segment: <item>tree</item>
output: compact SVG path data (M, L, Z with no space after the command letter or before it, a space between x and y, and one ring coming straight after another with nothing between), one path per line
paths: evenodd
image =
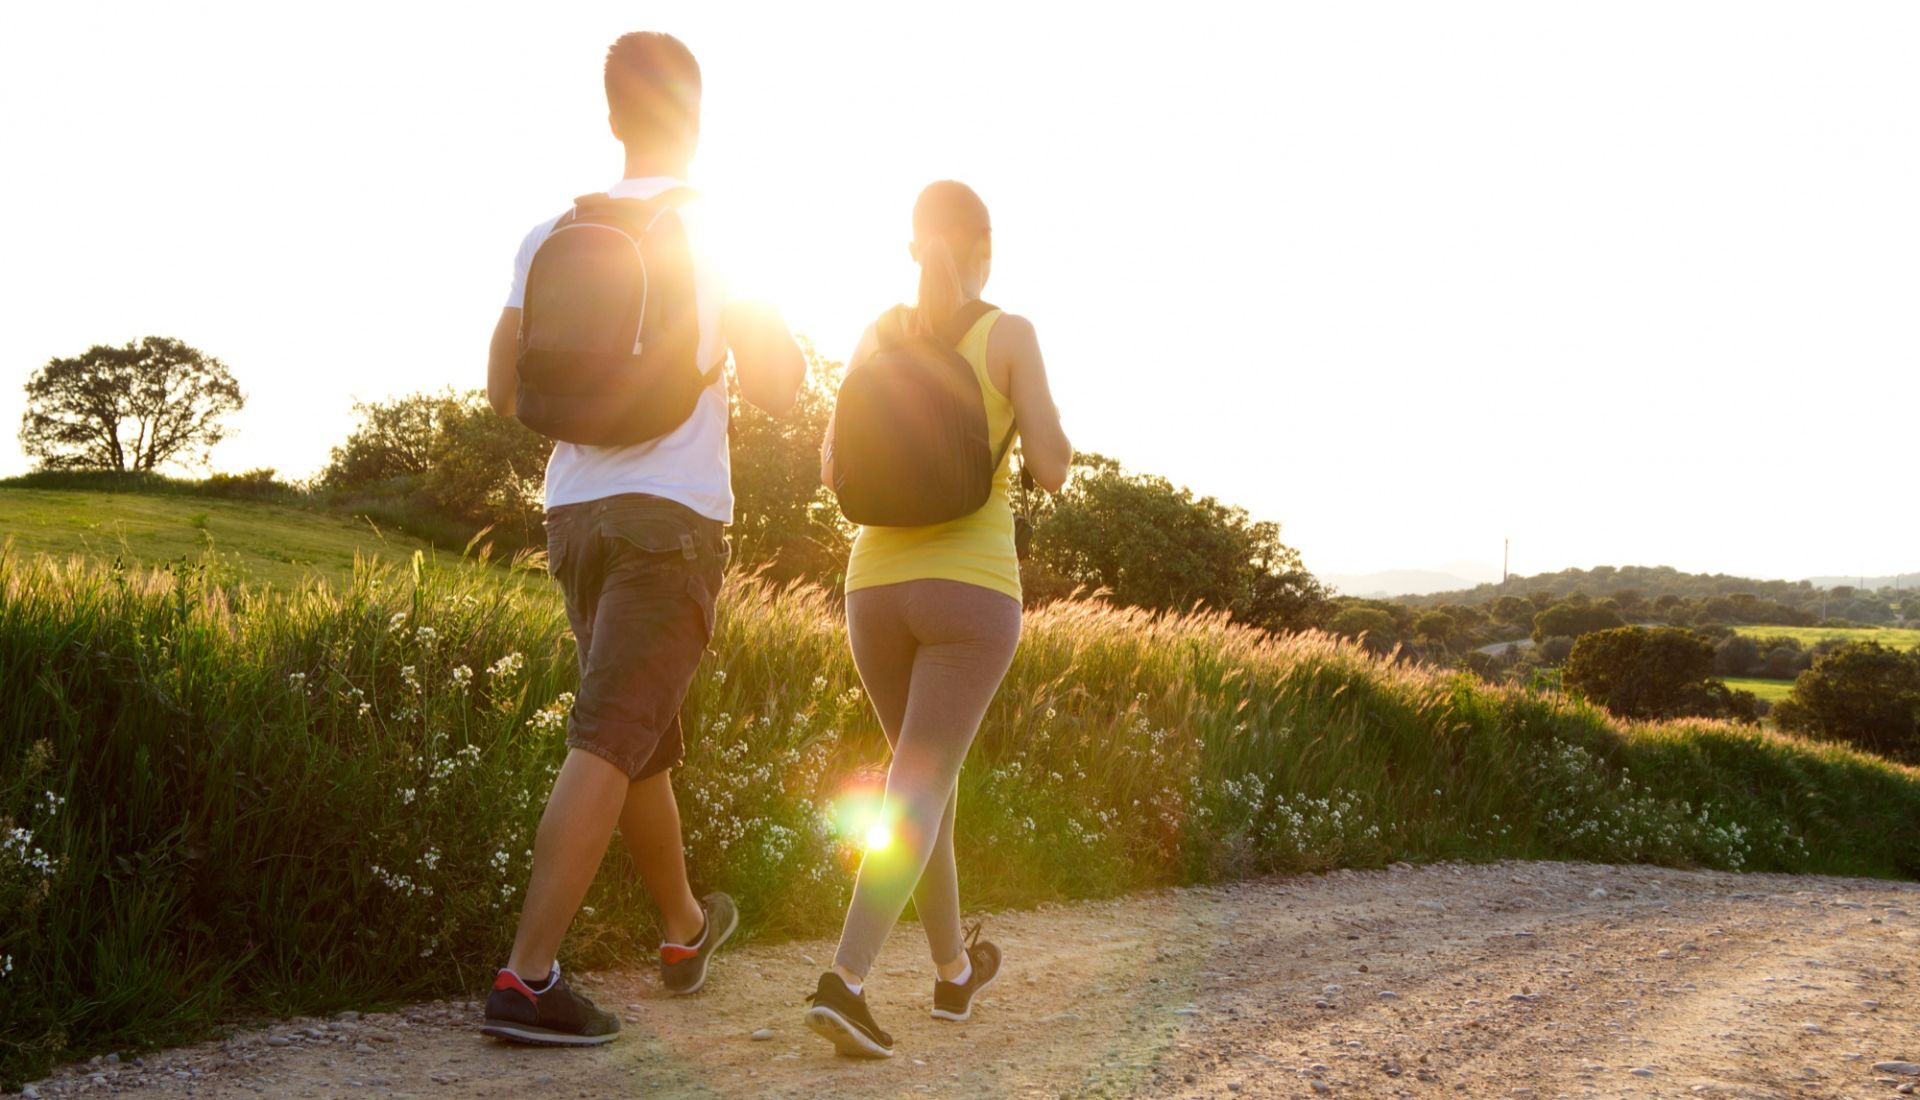
M1304 569L1297 551L1281 542L1278 523L1251 520L1246 510L1193 494L1159 476L1127 474L1114 460L1089 453L1075 458L1075 473L1064 492L1045 504L1036 523L1033 563L1068 588L1105 589L1117 603L1156 609L1186 609L1197 605L1230 612L1236 620L1267 629L1296 629L1320 624L1328 608L1326 590Z
M777 582L802 577L831 586L844 571L854 528L841 517L834 496L820 483L819 449L831 415L843 366L821 356L809 341L801 341L810 368L793 410L776 419L734 396L730 437L732 481L736 498L735 521L731 531L738 563L749 568L761 568Z
M1565 685L1623 717L1648 719L1714 711L1709 685L1715 654L1711 643L1685 630L1667 627L1657 628L1622 627L1589 633L1577 639L1562 672Z
M168 462L204 463L210 449L227 435L222 420L244 407L244 396L224 363L176 339L150 336L121 346L95 345L78 357L53 359L33 373L26 384L27 407L19 437L23 452L39 459L43 468L151 471Z
M1869 641L1846 644L1823 655L1796 680L1789 697L1773 707L1773 717L1784 728L1850 744L1897 759L1920 764L1920 650L1903 652Z
M1758 643L1749 637L1736 633L1730 634L1716 645L1713 671L1721 676L1744 677L1761 661L1761 653Z
M553 444L512 419L494 415L481 390L449 391L417 393L381 402L355 404L361 421L344 443L334 448L319 484L348 498L353 506L442 543L458 546L482 528L492 527L506 549L538 545L544 469Z
M1327 624L1328 631L1357 640L1364 640L1369 648L1379 652L1389 649L1397 642L1395 623L1391 615L1376 608L1361 606L1349 606L1335 614Z
M1489 612L1495 622L1507 625L1516 625L1529 624L1536 611L1535 606L1529 601L1510 595L1499 596L1490 606Z
M1441 610L1433 610L1420 615L1415 621L1414 632L1416 636L1431 645L1445 646L1447 641L1456 631L1458 625L1451 615Z
M1570 601L1554 604L1534 616L1532 637L1537 641L1554 636L1578 637L1582 635L1623 626L1625 622L1616 611L1586 602L1577 604Z

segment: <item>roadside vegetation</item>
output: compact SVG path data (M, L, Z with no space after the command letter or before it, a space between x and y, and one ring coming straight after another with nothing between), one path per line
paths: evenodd
M360 563L347 582L268 594L224 581L219 568L144 571L9 552L0 562L0 862L0 1081L19 1082L54 1060L183 1039L239 1015L327 1010L482 987L506 945L542 800L557 762L575 673L572 645L551 589L476 562ZM1324 632L1274 636L1215 613L1162 614L1081 600L1039 607L963 778L962 876L970 909L991 909L1170 883L1436 859L1569 858L1720 868L1920 876L1920 773L1853 750L1709 719L1627 723L1590 704L1380 656ZM828 932L838 921L886 752L854 675L830 592L734 577L712 651L686 706L691 756L678 781L696 873L743 900L750 935ZM569 966L631 963L650 956L653 918L616 845L570 947Z

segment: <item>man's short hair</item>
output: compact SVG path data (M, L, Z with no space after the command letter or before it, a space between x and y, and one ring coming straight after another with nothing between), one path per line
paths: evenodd
M697 62L687 46L672 35L659 32L632 32L619 37L607 51L604 74L605 88L614 126L623 143L645 142L663 135L677 133L689 117L697 113L701 91L701 73Z

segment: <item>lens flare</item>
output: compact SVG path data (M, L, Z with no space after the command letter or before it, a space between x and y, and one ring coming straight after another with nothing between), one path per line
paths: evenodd
M828 812L832 833L843 846L842 851L856 860L860 853L884 850L893 843L892 831L885 818L885 773L877 770L864 770L851 777L830 799Z

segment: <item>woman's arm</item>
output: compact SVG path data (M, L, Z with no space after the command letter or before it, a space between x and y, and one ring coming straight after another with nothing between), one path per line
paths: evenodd
M1024 466L1042 488L1056 493L1066 484L1073 449L1064 431L1050 389L1045 366L1033 325L1023 317L1006 313L995 323L990 340L990 353L997 353L1004 363L1021 442Z

